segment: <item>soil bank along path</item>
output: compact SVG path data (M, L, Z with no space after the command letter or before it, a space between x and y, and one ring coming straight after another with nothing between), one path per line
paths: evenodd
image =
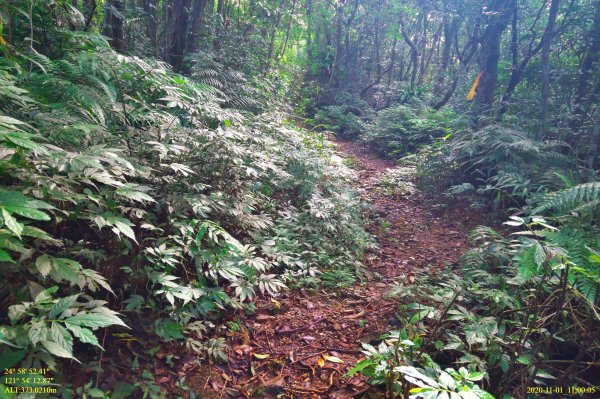
M362 197L372 205L381 220L370 223L369 230L377 239L378 247L367 252L364 261L367 273L366 281L344 289L312 292L286 291L277 300L258 299L256 314L242 318L240 331L232 335L229 343L233 349L228 365L186 371L188 383L201 398L345 398L360 397L370 389L363 376L345 377L346 372L362 357L360 342L371 342L394 327L397 302L386 295L392 287L414 282L413 272L431 265L435 267L456 263L468 246L468 230L473 227L476 215L470 215L463 209L446 208L442 214L436 216L428 208L426 198L413 186L414 170L380 158L359 144L351 142L337 142L341 153L348 158L358 175L357 187Z

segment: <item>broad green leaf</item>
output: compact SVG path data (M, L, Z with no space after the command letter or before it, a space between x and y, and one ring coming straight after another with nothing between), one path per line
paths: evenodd
M99 327L106 327L112 325L120 325L126 327L128 326L117 316L111 314L99 313L88 313L84 314L78 314L67 319L66 318L66 323L69 324L82 327L90 327L94 328Z
M40 293L35 296L34 301L36 303L40 303L48 301L52 299L52 295L56 292L57 292L59 287L57 286L53 286L38 292ZM30 285L30 289L32 286L36 291L37 293L37 290L43 288L43 287L34 283Z
M76 337L82 342L91 344L103 350L102 346L99 343L98 339L94 334L92 330L75 325L67 323L66 322L66 326L73 334Z
M9 262L14 263L14 261L11 257L8 252L7 252L2 249L0 249L0 262Z
M28 350L22 349L24 350L14 351L6 350L0 357L0 371L5 369L13 366L19 363L24 357L27 351Z
M29 339L32 345L36 345L38 343L47 339L47 334L48 330L43 320L39 320L41 321L34 322L31 326L28 332Z
M36 267L42 276L45 277L49 274L52 269L52 258L47 255L42 255L37 258L36 263Z
M16 348L18 348L20 347L16 345L7 338L4 334L0 332L0 343ZM12 319L11 320L12 322Z
M19 320L26 315L26 313L30 306L30 304L25 304L21 303L23 304L16 304L9 307L9 310L8 315L10 320L14 323Z
M77 300L81 294L77 294L72 296L61 298L51 309L48 316L49 318L53 319L59 316L66 310L70 308L75 304L76 304Z
M73 338L69 332L61 325L57 322L52 322L50 329L50 340L58 344L61 348L70 353L74 352L73 351Z
M73 353L64 348L59 344L55 342L46 340L41 341L42 346L47 350L47 351L56 356L64 358L74 359L73 354Z
M9 206L4 207L9 211L30 219L42 221L48 221L51 219L49 215L43 212L36 209L25 207Z
M135 242L137 242L136 240L134 231L129 226L124 223L120 221L116 221L115 223L114 221L114 225L117 230L117 231L122 233L126 236L131 239Z
M20 237L20 236L23 231L23 225L18 222L7 210L3 207L1 211L3 220L4 220L4 223L10 231L14 233L16 236Z
M8 140L17 146L28 149L37 151L42 153L46 153L46 149L42 146L18 133L10 133L3 136Z
M520 363L526 365L527 365L531 364L531 360L527 357L523 356L518 356L516 360Z
M472 381L478 381L482 380L485 377L486 373L484 372L473 372L468 375L467 380Z
M52 277L59 281L63 279L68 281L73 284L77 283L79 275L77 274L82 270L82 266L77 262L73 260L64 258L52 258Z
M86 392L86 395L93 398L104 398L105 396L104 392L101 390L97 388L92 388Z

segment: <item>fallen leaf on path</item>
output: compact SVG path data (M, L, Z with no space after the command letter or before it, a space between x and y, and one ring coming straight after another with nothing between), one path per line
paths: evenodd
M274 299L270 298L271 301L276 309L281 309L281 302L278 301Z
M365 315L365 311L364 310L356 314L344 317L347 319L354 319L359 318Z
M258 359L266 359L271 355L267 354L254 354L254 358L255 357Z
M213 380L211 380L210 383L212 388L215 392L219 392L222 387L219 383Z
M323 367L325 364L325 359L323 357L319 357L318 361L317 359L317 365L318 363L319 367Z
M326 360L333 363L343 363L345 362L341 359L335 356L333 356L325 355L324 353L323 358Z

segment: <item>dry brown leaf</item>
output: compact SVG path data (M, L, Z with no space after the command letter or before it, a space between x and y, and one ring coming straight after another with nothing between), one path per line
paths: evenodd
M249 336L249 331L246 329L245 328L242 332L242 338L243 346L248 346L249 344L250 337Z
M325 359L323 357L319 357L318 361L317 359L317 365L318 363L319 367L323 367L325 364Z
M365 315L365 311L364 310L356 314L349 316L344 317L347 319L354 319L359 318Z

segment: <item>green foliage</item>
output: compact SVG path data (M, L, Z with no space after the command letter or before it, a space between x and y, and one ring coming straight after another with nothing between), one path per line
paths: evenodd
M316 128L328 130L338 133L341 137L348 138L357 138L361 130L360 117L351 111L352 109L344 105L333 105L323 107L318 110L314 118L314 124Z
M421 146L432 143L434 139L443 137L449 134L453 116L448 112L439 112L428 109L417 110L405 105L399 105L382 110L378 113L372 124L364 125L363 129L364 135L361 139L381 154L392 157L399 157L407 153L412 152Z
M2 303L9 307L9 317L1 319L2 354L21 353L24 367L45 364L58 369L55 358L76 358L74 339L101 348L95 330L108 327L127 327L130 314L146 314L160 339L185 343L189 349L219 362L227 359L224 339L216 336L211 324L232 308L240 308L260 294L275 295L301 277L319 275L322 270L338 270L349 285L370 238L361 225L362 204L348 184L354 175L323 139L287 124L285 115L275 112L244 116L231 105L262 109L251 91L244 92L244 77L230 70L214 76L218 64L197 65L197 81L173 73L162 63L116 54L100 38L82 37L87 51L74 51L55 61L36 53L32 68L26 67L30 59L18 55L0 60L1 97L0 102L0 248ZM155 386L149 383L139 388L160 396ZM96 397L93 387L76 394ZM120 315L111 309L124 309Z
M351 376L358 372L368 377L371 384L385 386L386 396L390 398L398 397L417 398L445 398L449 397L493 399L491 395L479 387L476 383L483 380L486 372L474 372L462 367L457 371L452 368L441 369L431 358L421 350L422 340L418 334L411 338L407 330L393 331L381 337L381 342L377 347L362 342L363 352L367 356L346 373Z
M546 213L552 210L554 214L563 215L570 213L578 214L584 217L588 220L597 217L600 203L600 182L594 182L577 185L557 192L548 194L537 206L532 212L536 214Z
M455 190L467 183L476 188L478 193L492 199L496 208L504 208L511 205L522 205L527 200L538 197L548 190L554 190L560 187L562 183L558 178L556 173L573 167L573 161L561 153L564 143L560 142L538 142L533 140L524 132L499 125L491 125L480 130L467 130L455 133L436 151L429 154L420 166L424 187L429 186L433 188L446 187Z
M597 234L567 227L560 229L551 226L541 217L522 218L514 216L505 224L518 228L510 239L488 227L479 227L471 234L477 247L464 255L458 270L446 270L440 273L422 272L411 286L400 286L391 293L400 300L398 317L405 329L401 332L402 346L397 343L393 352L400 348L403 361L412 366L415 360L432 358L436 363L446 366L455 364L490 376L481 380L482 387L497 397L517 394L519 387L526 385L553 385L559 377L569 378L575 375L581 383L586 377L584 367L569 369L569 377L556 359L563 359L580 350L592 358L600 353L600 348L591 337L595 330L587 327L600 324L597 291L600 281L598 273L598 245ZM363 368L368 376L386 376L376 371L390 370L398 355L380 355L386 351L376 350L379 354L371 353L366 363L359 363L356 368ZM387 348L385 338L380 347ZM396 378L400 377L394 373L386 375ZM424 373L432 379L436 374Z

